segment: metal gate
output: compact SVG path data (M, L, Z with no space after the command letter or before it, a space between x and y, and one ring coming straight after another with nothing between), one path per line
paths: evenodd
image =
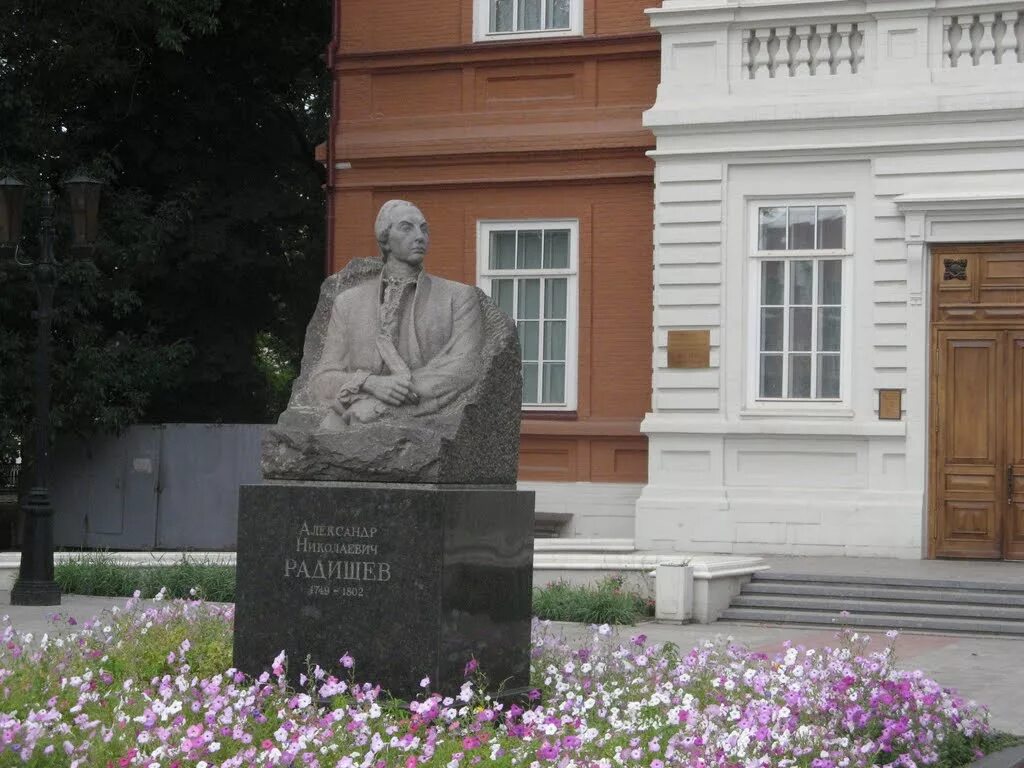
M124 550L232 550L236 547L238 485L262 482L258 459L264 425L169 424L134 426L118 437L68 438L59 442L54 451L52 493L55 512L55 546Z

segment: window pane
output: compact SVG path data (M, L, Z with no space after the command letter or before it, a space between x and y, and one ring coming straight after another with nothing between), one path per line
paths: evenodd
M836 354L818 355L817 386L817 398L839 398L840 356Z
M759 396L766 398L782 398L782 355L761 355L761 370Z
M567 315L567 278L547 278L545 284L544 317L551 319L565 319Z
M845 206L820 206L818 210L818 249L841 249L845 247Z
M783 207L759 208L759 250L765 251L772 250L786 250L787 209Z
M547 28L552 29L568 29L570 26L570 0L547 0Z
M762 265L762 277L761 300L762 305L782 305L784 301L784 283L785 263L781 261L764 261Z
M522 31L531 30L537 30L541 29L541 6L542 0L519 0L519 9L518 30Z
M815 248L815 207L791 207L789 211L789 250L810 249Z
M518 242L517 267L521 269L536 269L542 267L542 231L520 231Z
M491 232L489 265L489 269L515 269L516 234L514 231Z
M566 350L566 325L565 321L547 321L544 325L544 360L551 361L564 361L566 358L565 354Z
M490 32L508 32L513 31L513 0L491 0L491 19Z
M563 404L565 400L565 363L545 363L543 367L542 402L549 404Z
M818 350L840 352L841 326L841 307L825 307L818 309L819 316L818 321Z
M522 352L522 359L525 361L537 361L539 358L539 321L519 321L517 324Z
M838 260L824 260L819 262L819 282L818 303L825 305L841 305L841 298L842 262Z
M544 249L543 268L564 269L569 267L569 230L557 230L555 231L545 231L544 236Z
M791 281L789 303L795 305L812 305L813 290L813 261L809 260L791 261L790 276Z
M492 280L492 298L497 306L510 316L514 317L514 280L510 279Z
M760 351L783 351L783 317L784 307L773 307L761 309L761 332Z
M524 362L522 366L523 376L523 404L538 404L538 363L532 363Z
M790 351L810 351L812 340L812 308L807 307L790 308Z
M792 398L811 398L811 355L791 355L789 359L789 391L788 396Z
M517 320L529 319L539 319L540 299L540 279L535 278L531 279L523 279L519 281L518 311L516 317Z

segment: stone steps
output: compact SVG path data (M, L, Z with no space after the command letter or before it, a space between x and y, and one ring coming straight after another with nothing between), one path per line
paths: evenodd
M1024 636L1024 584L936 579L830 576L765 572L754 576L721 616L721 620L777 624L842 626L958 633Z

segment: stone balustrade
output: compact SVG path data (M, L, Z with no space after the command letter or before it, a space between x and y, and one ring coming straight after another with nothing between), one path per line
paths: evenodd
M744 76L750 79L822 76L829 75L856 74L860 69L864 59L864 34L856 23L827 23L805 24L796 26L766 27L744 30L742 47Z
M943 19L943 68L955 68L982 67L1024 63L1024 8L993 12L948 16Z

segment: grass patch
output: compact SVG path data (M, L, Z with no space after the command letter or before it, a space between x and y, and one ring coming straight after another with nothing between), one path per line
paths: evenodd
M540 619L591 624L617 624L633 625L637 620L653 615L653 602L639 594L625 589L622 576L608 576L593 586L581 586L559 581L533 591L533 613Z
M123 563L110 553L91 553L55 564L55 580L64 594L72 594L117 597L131 597L137 589L143 598L152 598L164 587L166 597L173 599L201 596L205 600L216 602L233 602L235 593L235 567L191 558L185 555L179 560L165 564L143 566Z

